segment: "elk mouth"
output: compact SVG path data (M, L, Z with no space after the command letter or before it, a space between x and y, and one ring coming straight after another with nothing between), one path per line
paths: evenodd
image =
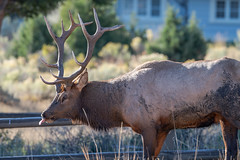
M41 119L43 120L39 121L39 125L41 125L45 122L48 123L52 123L57 119L53 116L50 118L43 118Z

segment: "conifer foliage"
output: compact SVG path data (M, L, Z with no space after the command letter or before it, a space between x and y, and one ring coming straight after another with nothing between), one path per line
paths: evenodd
M193 59L197 60L203 58L206 52L207 47L206 42L203 36L202 32L199 28L194 13L186 26L184 26L181 19L177 14L172 7L168 7L166 15L167 15L164 27L160 35L159 39L148 44L147 51L150 53L155 52L162 53L167 55L169 59L177 61L185 61L188 59Z

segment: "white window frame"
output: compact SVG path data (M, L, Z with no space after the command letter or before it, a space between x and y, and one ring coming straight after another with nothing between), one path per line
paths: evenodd
M160 12L159 16L152 16L152 9L151 11L152 7L151 5L152 1L150 0L145 1L147 2L146 9L146 15L139 15L138 12L138 0L130 0L128 1L132 1L133 5L133 9L130 11L124 8L124 7L126 4L128 0L123 0L124 3L123 4L122 16L125 18L127 18L131 17L131 14L135 13L136 18L141 19L153 20L160 19L164 20L165 13L167 5L166 6L167 1L166 3L167 0L160 0L160 4L159 8Z
M232 19L239 19L240 5L240 1L238 0L231 0L230 3L229 9L230 7L231 9L231 2L238 2L238 5L237 9L239 10L236 10L238 14L238 17L236 18L231 18L231 10L228 12L230 12L229 15L230 13L229 17Z
M137 0L137 11L136 12L137 16L147 16L148 12L148 4L149 6L148 0L143 0L141 1L145 1L146 5L145 7L144 5L144 8L145 14L139 14L139 1L141 0Z
M129 7L132 7L128 5L125 3L130 3L128 2L132 3L132 6L133 8L135 4L134 5L134 1L130 0L123 0L123 3L124 13L131 14L132 12L131 8ZM128 8L126 7L128 6Z
M145 18L149 20L154 20L159 19L164 20L165 13L166 9L166 0L160 0L159 12L160 10L159 16L152 16L152 2L151 0L147 0L147 7L146 5L147 9L146 7L147 12L146 15L139 15L137 14L138 10L137 6L136 8L136 12L135 12L137 16L139 19L143 19ZM138 4L138 0L135 0L136 7Z
M225 17L223 18L217 18L216 15L216 9L217 11L216 5L218 0L210 0L210 13L209 11L210 15L210 22L213 23L240 23L240 0L236 0L238 1L238 6L239 4L238 9L238 18L230 18L230 4L231 0L223 0L221 1L225 1Z

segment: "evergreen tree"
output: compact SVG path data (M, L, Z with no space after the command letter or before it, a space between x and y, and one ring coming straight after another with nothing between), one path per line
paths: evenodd
M1 27L3 18L6 16L11 15L9 16L16 15L20 17L33 17L38 15L41 13L45 15L49 12L53 10L64 0L0 0L0 33L1 31Z
M28 53L32 53L41 49L43 44L48 44L52 43L52 38L50 37L44 21L43 18L43 16L39 16L33 19L29 19L22 24L17 32L17 34L15 34L9 51L7 56L9 56L20 57L18 56L26 57Z
M207 49L207 45L202 33L202 32L198 27L196 18L195 13L193 13L187 27L185 32L185 36L186 40L183 43L183 56L181 56L185 59L192 59L199 60L204 58Z
M183 28L181 22L181 20L174 11L172 7L169 7L167 10L167 16L166 20L165 25L162 32L161 33L159 41L159 44L162 52L166 54L169 58L169 59L176 60L180 60L181 54L181 41L183 37Z
M167 16L166 18L164 27L160 35L160 38L155 41L148 44L147 49L148 53L155 52L162 53L167 55L169 59L177 61L185 61L188 59L194 59L198 60L203 58L206 52L207 46L206 47L206 42L203 37L201 30L198 28L196 19L194 15L191 18L187 26L183 25L181 20L171 6L167 10Z

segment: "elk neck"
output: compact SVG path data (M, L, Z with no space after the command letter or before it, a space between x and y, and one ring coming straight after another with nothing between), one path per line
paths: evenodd
M121 126L122 121L124 124L124 121L122 117L121 107L124 100L125 90L125 86L126 88L125 82L120 80L121 81L97 81L89 82L82 90L80 94L78 99L80 106L78 104L79 109L79 113L76 119L81 122L88 125L88 122L89 121L91 127L97 130L106 130L113 127L117 127ZM84 110L86 112L86 116L84 112Z

